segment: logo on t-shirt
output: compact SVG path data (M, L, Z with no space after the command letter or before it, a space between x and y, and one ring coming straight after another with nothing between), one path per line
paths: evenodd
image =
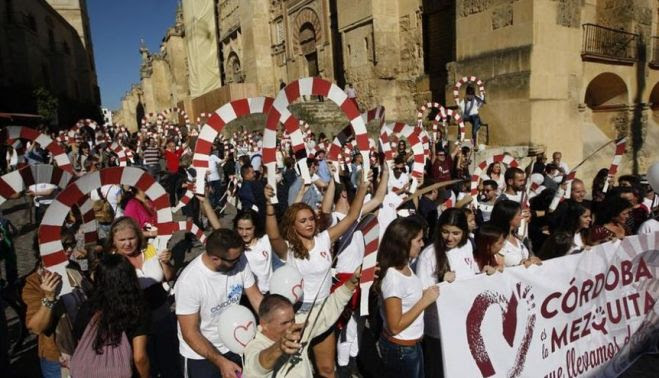
M239 303L242 295L243 289L243 284L235 284L230 287L227 295L227 299L223 302L218 305L211 308L210 311L212 317L217 316L227 307L235 303Z

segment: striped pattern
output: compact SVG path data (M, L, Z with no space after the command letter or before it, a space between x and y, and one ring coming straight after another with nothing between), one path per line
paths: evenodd
M464 122L462 118L458 112L451 109L444 109L444 111L440 110L440 115L442 119L442 122L447 122L449 117L454 120L454 122L458 125L459 131L459 136L458 140L460 143L464 141L465 137L465 127ZM446 130L446 135L448 132Z
M393 123L385 124L381 130L391 135L393 134L405 137L412 150L414 158L411 175L413 177L417 179L412 182L410 190L411 194L415 191L418 184L422 182L424 174L425 158L423 145L420 138L421 128L417 127L413 127L401 122L395 122Z
M179 109L178 107L174 107L172 108L166 109L159 113L159 115L163 117L163 119L168 120L170 115L174 113L177 113L177 115L183 118L185 127L189 129L191 125L189 117L185 111L184 109ZM174 121L174 124L179 124L178 120L178 116L175 123Z
M38 231L40 252L45 267L64 276L67 259L64 253L61 238L62 226L68 213L73 205L80 202L83 197L101 186L110 184L134 186L144 191L147 197L152 200L155 208L158 224L172 221L173 214L169 205L169 196L163 187L152 177L143 170L132 167L110 167L82 176L65 188L53 201L46 212ZM171 235L159 235L156 242L159 249L165 246ZM62 294L70 293L70 286L65 279Z
M124 147L117 142L116 141L111 144L110 149L117 155L118 159L118 165L122 167L128 166L127 165L128 159L127 155L127 151L128 149Z
M158 235L162 235L164 236L171 235L179 231L184 231L189 232L195 235L200 242L205 243L207 238L203 231L195 224L191 221L182 221L178 222L171 222L163 223L158 225Z
M28 165L6 174L0 177L0 205L9 199L9 197L26 190L31 185L39 183L47 183L55 185L63 190L75 177L71 173L49 164L36 164L34 165Z
M609 184L614 179L616 175L623 156L625 152L626 144L626 138L622 138L616 141L616 146L614 156L611 164L609 168L608 179L605 183L603 190L604 193L607 193Z
M6 126L0 134L5 141L10 144L17 139L25 139L33 142L37 142L46 150L51 153L54 161L59 168L70 173L73 173L73 167L65 151L56 140L54 140L49 136L31 128L20 126Z
M474 83L478 87L481 98L485 93L485 89L484 82L475 76L464 76L456 82L454 86L453 93L454 99L456 104L458 104L460 100L460 90L463 85L469 83Z
M439 124L442 119L441 114L445 114L446 112L445 108L437 102L429 102L420 107L417 112L417 126L425 130L423 126L424 115L427 110L432 109L437 109L438 113L432 121L432 140L435 141L439 140L440 138L445 139L447 138L446 131L444 130L446 127L446 123L447 122L443 121L443 126L442 131L440 136Z
M272 106L273 99L269 97L256 97L252 98L246 98L232 101L219 108L209 117L204 125L201 129L196 142L191 166L195 168L197 173L196 184L196 191L200 194L204 194L206 174L209 168L209 158L215 138L221 133L225 125L241 117L253 114L264 114L269 112ZM186 192L186 196L191 194ZM274 148L273 150L273 159L274 157ZM272 166L271 170L275 170Z
M498 162L504 164L508 167L518 167L519 163L510 155L504 154L500 154L491 156L479 163L474 170L471 177L471 188L470 194L476 202L478 193L478 186L482 174L487 168L491 164Z
M362 264L362 271L360 279L361 298L360 299L360 316L364 316L369 314L369 292L374 280L375 270L377 259L377 254L379 243L379 228L377 216L373 214L367 214L357 229L363 233L364 237L365 249Z
M305 182L310 182L311 178L306 163L306 152L302 135L299 129L299 121L292 115L288 109L289 104L303 96L324 96L336 104L346 115L352 125L358 145L363 157L365 173L370 170L368 151L368 139L366 125L358 109L353 102L349 100L345 92L333 83L317 77L308 77L291 82L278 93L268 114L264 133L263 146L263 164L267 167L268 183L271 187L276 188L276 158L275 154L276 146L277 129L279 123L284 124L286 131L290 134L294 152L303 178ZM365 181L368 175L363 175Z

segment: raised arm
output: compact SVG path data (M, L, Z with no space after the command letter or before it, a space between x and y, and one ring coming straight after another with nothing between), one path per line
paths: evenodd
M328 229L329 236L332 242L336 241L340 236L347 232L351 225L358 219L362 209L364 198L371 180L369 180L364 181L360 175L357 179L360 181L358 189L352 202L348 213L344 219L334 226ZM369 176L373 175L369 171Z
M207 196L196 195L196 197L202 205L202 209L208 220L211 226L215 230L221 228L221 225L218 217L209 201Z
M329 182L323 198L321 209L322 215L331 214L334 201L335 191L336 187L333 175Z
M271 186L267 185L265 186L266 208L266 232L269 238L273 251L278 255L280 259L286 260L288 251L288 245L282 237L279 231L274 207L271 202L271 198L274 196L274 192Z
M372 199L365 204L362 209L362 213L366 214L371 212L378 208L382 203L386 194L388 185L389 175L389 170L388 166L385 162L382 166L382 173L378 187Z

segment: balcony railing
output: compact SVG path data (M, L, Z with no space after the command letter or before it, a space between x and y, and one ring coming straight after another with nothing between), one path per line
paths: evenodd
M640 35L593 24L583 24L582 59L592 61L603 61L605 62L630 65L637 61L637 53L639 36Z
M659 36L654 36L651 38L652 48L652 58L649 64L650 67L655 69L659 69Z

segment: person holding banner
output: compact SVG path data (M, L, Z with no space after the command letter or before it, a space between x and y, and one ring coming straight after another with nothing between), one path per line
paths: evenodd
M590 245L597 245L613 239L621 239L630 234L626 226L626 224L631 214L633 206L628 200L614 195L607 198L598 209L595 218L595 224L590 230L588 239Z
M433 284L424 289L424 285L409 265L411 260L418 256L423 246L423 225L417 220L410 217L395 219L387 228L380 243L377 258L382 274L374 281L375 290L379 292L382 301L380 311L384 325L378 344L387 377L401 377L424 378L424 358L420 343L424 333L424 310L435 303L439 295L439 287ZM433 356L434 360L439 356Z
M479 267L480 272L491 275L498 271L503 273L504 265L503 257L499 253L503 247L507 234L505 230L488 222L479 227L475 237L474 258Z
M422 251L416 263L416 273L425 289L436 286L439 282L452 282L458 279L465 279L473 277L480 272L474 258L472 245L469 241L469 233L467 217L463 209L453 207L443 212L439 218L434 238L435 242ZM440 333L439 328L438 310L436 306L429 306L424 313L424 330L423 351L426 377L434 377L441 376L442 372L441 359L437 358L441 353Z
M522 210L521 205L517 202L512 200L504 199L495 204L491 217L491 223L509 232L503 247L499 253L503 258L506 267L522 265L527 267L533 264L541 265L541 260L535 256L531 256L530 252L521 239L516 235L518 227L520 226L522 219L530 220L530 214L528 210Z

